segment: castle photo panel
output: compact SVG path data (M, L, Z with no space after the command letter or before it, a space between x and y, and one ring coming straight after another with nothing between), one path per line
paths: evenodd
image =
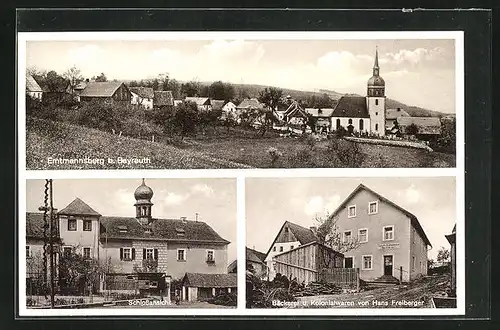
M235 308L237 301L237 275L227 267L236 259L236 181L232 179L136 179L54 179L26 181L26 212L20 216L22 255L20 259L21 299L28 313L35 314L49 308L63 309L67 308L104 309L129 308Z

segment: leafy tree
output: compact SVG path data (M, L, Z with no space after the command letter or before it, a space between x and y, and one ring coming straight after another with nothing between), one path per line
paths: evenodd
M72 91L73 91L78 84L82 81L83 81L83 75L82 77L81 72L76 66L72 66L74 67L69 68L63 75L64 78L69 81L69 85Z
M201 87L199 83L195 81L191 81L181 85L181 94L188 97L198 96L199 95L201 91Z
M208 94L207 96L213 99L222 100L228 101L233 99L235 95L235 91L233 85L229 83L225 83L221 81L217 81L213 83L208 87Z
M77 247L73 247L68 254L68 252L60 256L59 267L59 283L61 290L70 293L84 294L97 292L98 289L99 275L103 273L106 269L95 259L91 258L87 259L77 252Z
M456 149L456 119L448 120L442 122L441 127L441 133L436 142L438 149L451 153L455 153Z
M195 132L198 122L198 112L197 105L193 102L183 102L176 106L175 115L173 119L174 126L178 131L181 137L183 138L187 135Z
M258 98L259 102L263 103L264 104L268 107L273 110L277 109L278 106L281 102L283 94L283 90L273 87L269 87L259 92L259 96Z
M107 80L106 74L102 73L101 74L92 78L92 80L96 81L97 82L106 82Z
M53 71L49 71L46 75L43 83L42 84L47 87L47 91L52 92L56 92L60 91L66 87L67 81L65 78L57 74L57 72Z
M344 254L359 247L361 243L355 235L351 234L350 238L344 236L344 235L339 229L337 223L340 217L336 216L332 216L327 213L325 216L320 216L316 215L313 219L317 226L317 236L320 243L336 251ZM324 268L332 267L333 260L329 258L329 251L323 250L325 254L322 259Z
M439 251L438 249L437 262L442 263L451 261L450 260L450 251L444 247L440 247Z
M172 92L172 95L174 99L180 99L181 97L181 85L177 80L173 79L169 79L167 83L164 83L163 88L163 90L170 91Z
M410 135L414 135L418 134L419 130L418 126L414 123L408 125L406 129L406 134Z
M232 112L229 112L223 111L219 119L223 126L226 127L228 133L230 130L230 128L236 126L238 122L237 123L237 118L236 114Z

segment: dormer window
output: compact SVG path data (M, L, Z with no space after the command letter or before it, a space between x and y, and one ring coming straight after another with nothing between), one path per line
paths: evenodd
M128 227L123 225L119 225L121 226L118 226L119 233L127 233L128 231Z
M177 228L175 229L176 231L177 236L185 236L185 230L182 228Z

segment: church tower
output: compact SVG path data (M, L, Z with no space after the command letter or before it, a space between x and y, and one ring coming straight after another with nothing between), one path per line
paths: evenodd
M153 193L152 189L145 184L145 180L142 178L142 184L135 190L134 195L136 202L134 205L136 208L136 217L141 224L141 225L146 226L151 223L152 219L152 215L151 211L153 203L151 201L152 196L153 198Z
M385 86L385 82L379 74L380 69L378 62L378 49L376 49L375 60L373 70L373 76L368 80L367 87L367 94L366 101L370 119L370 132L381 136L385 136L385 111L386 107Z

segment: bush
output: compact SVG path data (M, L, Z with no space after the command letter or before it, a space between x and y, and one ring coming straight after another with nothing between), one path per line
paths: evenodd
M275 167L278 160L282 155L282 154L278 149L274 147L270 147L267 151L271 159L271 167Z
M288 160L292 165L293 163L292 167L314 167L315 163L313 159L313 152L308 148L301 148L294 153L289 155Z
M336 139L332 139L329 144L327 148L329 154L335 153L342 166L346 167L355 168L361 167L364 160L366 156L361 150L358 143L342 140ZM332 157L332 155L329 156Z

